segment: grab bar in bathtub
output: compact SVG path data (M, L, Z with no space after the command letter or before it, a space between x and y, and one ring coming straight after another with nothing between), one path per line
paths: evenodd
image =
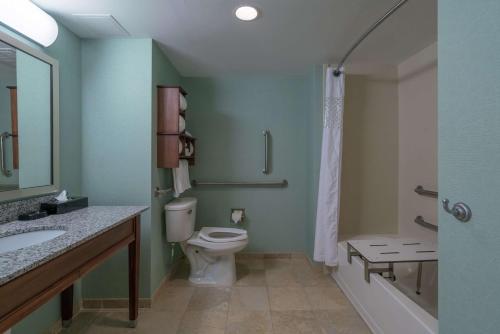
M438 226L435 225L426 221L425 220L422 216L421 217L420 215L415 218L414 222L426 228L437 232L438 230Z
M424 186L418 185L414 190L416 193L422 196L432 197L433 198L437 198L438 196L438 192L425 189L425 188L422 187Z

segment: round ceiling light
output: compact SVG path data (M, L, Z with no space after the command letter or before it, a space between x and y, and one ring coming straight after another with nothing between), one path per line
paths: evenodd
M252 21L258 18L259 14L258 10L254 7L250 6L241 6L236 9L235 14L235 15L239 20L244 21Z

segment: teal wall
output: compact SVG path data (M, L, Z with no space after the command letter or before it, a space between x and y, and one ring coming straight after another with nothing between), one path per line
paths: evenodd
M499 145L500 139L500 59L499 55L500 49L500 2L496 0L473 1L457 0L439 0L438 5L438 77L439 191L441 199L449 198L451 203L462 201L471 207L473 213L470 222L461 223L443 210L439 210L439 333L444 334L467 334L471 333L492 334L499 333L500 323L499 310L500 290L498 284L500 273L500 228L498 216L498 195L500 187L500 175L498 167L500 163Z
M179 85L181 78L179 74L169 60L160 49L158 45L154 42L152 46L152 114L151 143L152 150L151 161L151 190L157 186L164 188L168 188L172 186L172 182L171 169L156 168L156 161L157 153L156 146L157 140L156 136L157 110L157 85ZM164 206L173 197L169 194L157 198L151 193L151 293L153 294L169 271L173 261L171 257L171 249L166 240ZM176 256L180 255L179 249L176 249Z
M238 76L211 78L185 78L182 84L188 93L187 129L198 139L196 149L196 164L191 170L191 179L206 180L225 180L260 181L288 179L288 188L231 188L209 187L197 188L189 193L198 198L197 226L232 226L229 219L231 208L245 208L247 217L243 227L249 231L250 242L246 251L267 252L297 252L306 251L310 216L310 177L309 118L312 111L311 80L310 76L266 75L243 75ZM265 176L262 172L264 161L264 139L261 132L269 128L272 134L271 165L271 174Z
M83 40L81 69L82 73L82 193L89 198L89 205L150 205L151 197L151 154L152 105L151 101L152 65L152 39L107 39L105 40ZM122 251L83 278L83 298L125 298L128 294L128 264L126 251ZM141 217L141 256L140 297L150 297L150 241L151 211L147 210Z
M79 194L81 190L81 134L80 130L81 116L81 107L80 98L81 94L80 83L80 39L59 23L59 34L55 43L48 48L42 48L1 26L0 30L38 49L42 50L59 61L60 97L60 136L61 141L60 152L61 187L66 189L73 194ZM32 334L43 333L59 319L59 297L56 297L31 314L13 328L13 334ZM77 283L75 293L77 302L79 298L79 286Z

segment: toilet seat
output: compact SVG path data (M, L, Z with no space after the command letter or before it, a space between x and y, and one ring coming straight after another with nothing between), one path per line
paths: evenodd
M248 238L240 240L223 242L213 242L205 240L200 237L200 232L195 232L191 238L187 241L187 245L197 247L203 249L206 253L214 255L229 254L233 254L243 249L247 246L248 242Z
M234 228L212 227L203 227L199 233L199 237L204 240L213 243L226 243L231 242L242 241L248 239L247 232L246 230Z

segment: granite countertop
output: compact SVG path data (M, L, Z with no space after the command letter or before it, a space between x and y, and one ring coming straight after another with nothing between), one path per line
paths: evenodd
M140 214L149 208L145 206L92 206L61 215L52 215L45 218L29 221L16 221L0 224L0 237L31 231L48 230L65 230L65 233L51 240L16 250L0 253L0 286L28 271L33 269L50 260L105 232L135 216Z

